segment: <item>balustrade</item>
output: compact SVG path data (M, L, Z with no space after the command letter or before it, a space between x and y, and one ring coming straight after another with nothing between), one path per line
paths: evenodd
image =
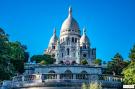
M105 75L99 75L99 80L112 81L117 81L122 82L122 77L118 76Z
M90 74L72 74L74 73L70 74L63 74L65 73L59 74L53 73L50 73L46 74L41 74L43 75L36 74L32 75L18 76L13 78L14 83L16 81L20 82L18 81L29 81L44 80L80 80L78 81L83 80L91 80L91 79L93 75L96 76L97 76L98 80L111 81L118 81L118 82L122 81L122 78L118 76L114 76L104 75L96 75L92 74L94 75Z

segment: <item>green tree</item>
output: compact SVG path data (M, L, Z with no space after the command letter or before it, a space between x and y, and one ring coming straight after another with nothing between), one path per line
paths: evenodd
M25 63L28 62L29 58L29 52L25 51L24 54L25 58L24 61Z
M135 44L131 49L129 55L129 57L131 61L129 65L125 68L123 70L122 74L124 75L124 79L123 80L125 84L135 84Z
M100 65L102 64L102 60L100 59L95 59L94 62L95 63L93 64Z
M124 75L124 79L123 80L125 84L135 84L135 62L131 62L123 71L122 74Z
M44 65L49 64L44 60L43 59L40 63L40 64Z
M86 59L82 59L81 62L82 66L83 65L89 64L88 63Z
M26 59L26 55L24 55L26 52L26 46L24 47L25 46L20 44L22 43L16 42L11 42L8 40L8 36L4 31L4 30L0 28L0 80L3 80L11 78L11 77L17 73L23 73L24 69L24 60L27 60L28 59L28 55L27 53L27 57Z
M32 61L36 61L36 63L41 63L41 65L44 59L44 63L42 64L53 64L55 61L55 59L50 56L52 55L43 54L45 55L33 55L31 58Z
M131 61L131 62L135 62L135 44L131 50L130 49L129 57Z
M107 68L105 73L110 74L117 75L121 75L122 70L128 65L128 62L124 61L122 56L120 55L122 54L116 53L114 57L111 59L113 60L107 63Z
M17 41L15 42L10 42L10 54L9 54L11 58L11 64L12 62L14 66L16 71L18 72L16 73L23 73L24 71L24 61L25 63L27 59L28 60L29 55L28 52L26 52L27 47L26 46L21 44L21 43Z
M10 62L10 56L8 55L10 51L9 52L10 48L9 43L8 36L4 31L4 30L0 28L0 80L2 80L9 79L12 74L13 76L13 69L14 69L12 64Z

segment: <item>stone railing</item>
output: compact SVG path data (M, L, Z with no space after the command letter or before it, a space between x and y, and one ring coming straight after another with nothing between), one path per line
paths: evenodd
M122 82L123 80L124 79L120 76L107 75L106 75L102 74L104 75L99 75L99 80L112 81Z
M55 80L77 80L75 81L79 80L77 81L84 80L90 80L88 81L95 80L110 81L118 82L122 82L122 77L118 76L107 75L103 75L89 74L58 74L52 73L49 73L45 74L37 74L27 75L21 76L23 75L14 77L12 81L14 82L29 81L35 81L35 82L39 80L43 81L47 80L45 81L50 80L48 81Z
M118 76L107 75L103 75L89 74L58 74L52 73L49 73L45 74L39 74L23 75L14 77L12 81L10 83L12 84L4 83L10 85L13 87L31 86L45 86L47 84L80 84L80 85L85 82L86 83L90 83L92 81L97 81L102 83L103 85L104 86L113 87L121 85L122 79L122 77Z

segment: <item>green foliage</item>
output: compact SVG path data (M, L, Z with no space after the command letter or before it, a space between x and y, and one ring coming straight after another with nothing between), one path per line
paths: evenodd
M122 74L124 75L124 79L123 80L125 84L135 84L135 44L131 49L129 55L129 57L131 61L129 65L125 68L123 69Z
M53 64L55 61L55 59L50 56L52 55L48 55L47 54L43 55L33 55L31 58L32 61L36 61L36 63L40 63L43 64L41 63L45 64ZM44 63L43 62L44 60Z
M88 89L102 89L101 83L96 82L92 82L92 84L91 82Z
M105 72L105 73L110 74L117 75L121 75L122 70L129 64L128 62L124 61L122 56L118 53L116 53L114 57L113 56L112 61L108 62L107 64L107 68Z
M26 59L26 55L23 55L26 53L26 47L22 45L20 44L22 43L16 42L11 42L8 40L8 36L4 31L4 30L0 28L0 80L10 79L11 77L17 73L23 73L24 69L24 60L28 60L28 57ZM28 56L28 53L27 55Z
M123 70L122 74L124 75L124 79L123 80L125 84L135 84L135 44L131 50L130 49L129 57L131 61L129 65L125 68Z
M44 60L43 59L40 63L40 64L45 65L47 65L47 62Z
M10 55L13 60L17 60L15 59L20 60L24 60L25 58L25 54L24 56L25 52L24 54L25 48L24 49L20 42L10 42Z
M80 89L88 89L88 88L87 84L83 83L82 86L82 88Z
M44 55L34 55L31 57L31 61L36 61L36 63L40 63L41 61L46 59Z
M123 80L125 84L135 84L135 62L131 62L123 71L122 74L124 75L124 79Z
M131 61L131 62L135 62L135 44L131 50L130 49L129 57Z
M25 45L23 45L19 42L15 41L17 42L12 42L8 43L10 44L10 53L9 54L12 60L11 61L11 62L14 66L16 71L19 73L23 73L24 71L24 62L28 62L27 61L29 57L28 51L27 53L26 50L27 49Z
M101 83L96 82L92 82L88 85L84 83L82 84L82 88L80 89L102 89L102 87Z
M82 59L81 62L82 66L83 65L89 64L88 63L86 59Z
M24 61L25 63L28 62L29 58L29 52L26 52L25 50L24 55L25 56Z
M100 65L102 64L102 60L100 59L95 59L94 62L95 63L93 64Z
M7 34L5 34L4 29L3 31L0 27L0 80L9 79L10 77L10 73L13 73L10 71L8 71L12 68L8 66L12 66L10 64L10 59L8 54L9 52L10 47L8 43L9 43Z

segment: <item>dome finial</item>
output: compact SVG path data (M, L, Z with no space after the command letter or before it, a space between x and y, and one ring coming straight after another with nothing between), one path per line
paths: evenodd
M69 16L72 16L72 8L73 7L69 6Z
M83 35L86 35L86 28L84 26L83 31Z
M56 28L54 28L53 33L55 36L56 34Z

